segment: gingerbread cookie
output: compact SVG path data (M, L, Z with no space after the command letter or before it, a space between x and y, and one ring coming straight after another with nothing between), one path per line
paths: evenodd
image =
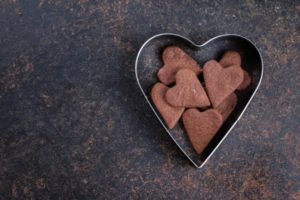
M197 107L201 108L210 106L210 102L205 91L197 77L195 73L192 71L188 69L181 69L177 72L176 77L176 85L168 90L166 94L166 99L168 103L174 106L179 107L189 107L187 108Z
M221 115L217 110L213 109L206 110L205 112L201 112L194 108L192 108L184 112L183 117L183 122L189 138L191 142L193 147L198 154L201 154L206 147L222 125L223 120Z
M233 93L228 96L228 97L223 100L223 102L219 104L219 105L216 109L219 111L223 118L223 120L224 122L235 108L237 104L238 99L237 98L236 94L234 93Z
M175 77L178 70L183 68L187 68L193 71L198 75L201 71L201 69L197 62L181 49L178 47L174 46L170 46L164 49L162 57L164 65L160 69L158 72L158 77L160 81L166 85L169 85L175 82Z
M213 106L215 108L228 96L236 90L238 86L242 83L243 79L243 71L240 67L234 66L235 65L225 68L223 68L218 62L214 60L209 60L211 61L206 62L203 68L203 73L206 87L208 94L208 95Z
M224 68L228 67L232 65L239 66L241 66L241 57L239 53L235 51L226 51L223 55L220 61L219 62ZM244 72L243 82L240 85L237 89L238 90L242 90L247 88L251 83L251 77L249 75L247 71L243 70Z
M184 111L184 107L175 107L167 103L164 98L166 93L169 88L163 84L161 83L156 83L153 87L151 91L151 96L152 100L155 105L157 109L160 113L165 122L170 129L174 127L180 118L182 114Z

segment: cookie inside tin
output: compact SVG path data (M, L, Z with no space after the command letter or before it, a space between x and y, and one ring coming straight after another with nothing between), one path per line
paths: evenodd
M225 138L249 104L259 85L262 77L263 71L262 59L256 47L248 40L240 36L234 35L224 35L216 37L201 45L197 45L186 38L175 34L160 34L149 39L142 47L139 52L136 62L136 74L138 83L147 101L167 132L182 151L196 167L201 167L219 145ZM227 119L201 155L197 154L193 148L189 140L181 120L172 130L168 129L160 115L157 111L151 100L150 93L152 87L157 81L157 72L162 65L162 59L161 57L163 49L168 46L178 46L186 52L202 66L207 61L212 59L219 60L223 53L229 50L233 50L239 52L242 58L242 67L248 72L251 77L252 81L251 85L245 90L236 92L239 100L235 109Z

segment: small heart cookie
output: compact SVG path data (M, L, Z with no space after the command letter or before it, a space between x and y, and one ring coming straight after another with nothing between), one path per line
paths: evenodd
M243 90L247 88L251 83L251 78L247 71L243 70L244 76L242 77L244 77L242 82L237 89L238 90Z
M220 64L221 65L226 68L227 67L228 67L232 65L236 65L241 66L241 57L239 53L235 51L231 51L230 49L230 51L226 51L223 55L219 62Z
M217 110L213 109L206 110L205 112L201 112L194 108L185 111L183 115L183 123L193 147L198 154L201 154L205 148L206 147L222 125L223 120L221 115Z
M235 51L226 51L223 55L220 61L219 62L224 68L228 67L232 65L241 66L241 57L239 53ZM242 90L248 87L251 83L251 78L248 73L247 71L243 70L244 72L244 76L243 81L237 89L238 90Z
M175 82L175 77L178 70L183 68L187 68L191 70L197 74L198 75L202 71L200 67L197 62L181 49L178 47L174 46L170 46L164 49L162 57L164 64L160 69L158 72L158 77L160 81L166 85L169 85Z
M215 108L228 96L235 91L238 86L242 83L243 79L243 71L241 68L234 65L226 68L223 68L218 62L214 60L209 60L211 61L206 62L203 68L203 71L204 79L208 95L213 106Z
M234 93L233 93L228 96L228 97L223 100L223 102L219 104L219 105L216 109L219 111L223 118L223 120L224 122L235 108L237 104L238 99L237 98L236 94Z
M201 108L210 106L210 102L206 93L199 80L194 72L188 69L181 69L177 72L176 77L176 85L168 90L166 94L166 99L168 103L174 106L179 107L189 107L187 108L197 107Z
M156 83L152 88L151 93L151 97L157 109L160 113L165 122L170 129L172 129L176 124L180 118L183 112L184 112L184 108L182 107L176 107L172 106L165 101L165 97L164 99L166 93L169 88L163 84L161 83Z

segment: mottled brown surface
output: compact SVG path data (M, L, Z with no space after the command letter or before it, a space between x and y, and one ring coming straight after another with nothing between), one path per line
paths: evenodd
M0 2L0 185L0 199L177 199L300 199L300 173L299 100L300 74L299 66L300 54L299 21L300 3L296 1L168 1L105 1L67 0L33 1L5 0ZM144 100L135 82L134 69L134 61L138 49L147 38L159 32L175 32L186 36L199 43L219 34L228 33L240 34L254 41L262 53L265 65L264 78L258 92L240 121L216 152L202 169L195 169L180 152L167 135Z

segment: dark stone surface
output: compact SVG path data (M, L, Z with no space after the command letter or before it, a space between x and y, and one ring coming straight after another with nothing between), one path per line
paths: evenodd
M300 26L299 21L300 1L213 1L87 1L40 0L36 1L5 0L0 2L0 189L0 199L195 199L300 199L300 121L299 117L300 85ZM198 170L194 168L171 141L145 102L135 82L134 69L135 56L139 48L147 38L161 32L172 32L184 35L199 43L219 34L228 33L240 34L254 41L261 51L265 65L265 75L259 91L241 120L203 169Z

